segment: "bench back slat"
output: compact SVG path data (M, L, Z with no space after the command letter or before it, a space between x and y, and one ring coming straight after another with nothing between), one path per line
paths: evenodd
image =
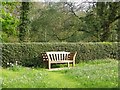
M49 60L52 61L64 60L68 60L68 56L70 53L71 52L66 52L62 51L60 52L46 52L47 55Z

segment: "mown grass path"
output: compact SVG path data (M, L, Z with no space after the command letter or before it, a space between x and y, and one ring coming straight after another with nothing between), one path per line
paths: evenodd
M78 81L74 80L75 79L70 78L66 75L61 73L51 72L48 73L48 78L45 80L49 83L47 83L47 87L52 87L59 88L63 87L64 88L76 88L78 85Z

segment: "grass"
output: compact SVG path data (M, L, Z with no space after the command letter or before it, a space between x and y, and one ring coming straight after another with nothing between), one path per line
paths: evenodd
M45 69L39 68L35 69L33 68L19 67L4 69L0 69L0 73L2 70L2 75L0 79L2 80L2 87L5 88L113 88L118 87L118 61L116 60L110 59L106 59L108 60L99 60L84 62L77 64L76 67L69 69L65 70L53 71L49 71Z

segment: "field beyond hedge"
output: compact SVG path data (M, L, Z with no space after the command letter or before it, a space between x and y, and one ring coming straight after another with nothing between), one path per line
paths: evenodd
M41 68L30 68L17 66L15 67L10 67L6 69L0 69L0 72L2 72L2 77L1 75L2 83L2 87L5 88L114 88L118 87L118 62L117 60L109 59L103 60L97 60L85 62L80 63L76 65L76 67L69 69L65 70L53 71L49 71L45 69Z

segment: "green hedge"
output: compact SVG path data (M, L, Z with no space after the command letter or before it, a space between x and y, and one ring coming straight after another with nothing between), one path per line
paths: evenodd
M89 42L91 43L7 43L1 44L2 46L2 63L3 67L9 66L6 64L10 62L12 63L16 63L14 62L18 61L18 63L24 66L30 66L30 67L34 66L34 67L38 66L42 66L42 58L41 54L42 52L51 51L68 51L73 52L77 51L76 63L77 63L83 60L92 60L99 59L112 58L117 59L117 53L118 47L118 43L114 42L115 43L109 42L99 42L95 43Z

